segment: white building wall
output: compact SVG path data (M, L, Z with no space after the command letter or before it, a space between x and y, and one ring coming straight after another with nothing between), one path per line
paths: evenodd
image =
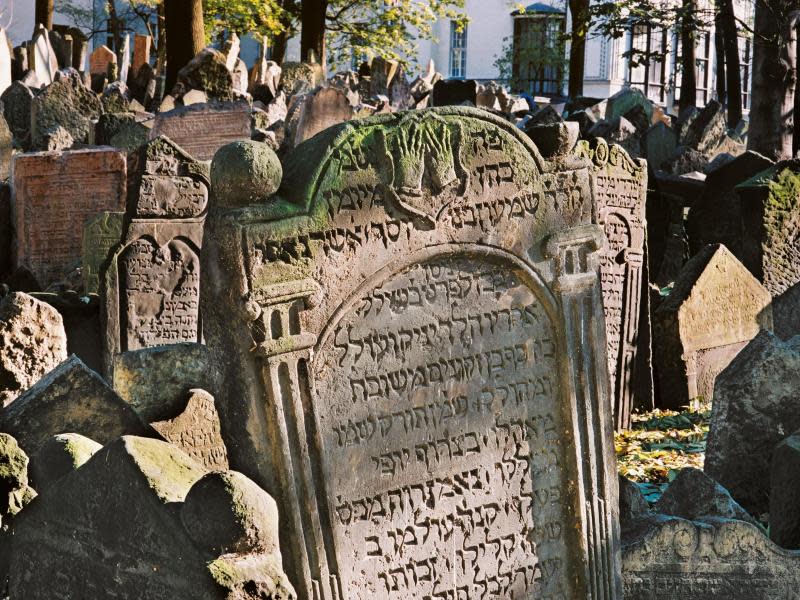
M0 0L0 26L5 29L13 45L17 46L26 41L31 39L34 28L35 14L35 0ZM54 24L73 25L70 19L57 11L54 14ZM90 10L92 6L92 0L72 0L76 6Z

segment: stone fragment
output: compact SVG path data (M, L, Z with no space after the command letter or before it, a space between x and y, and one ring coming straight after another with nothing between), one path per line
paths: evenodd
M121 81L115 81L105 88L101 100L103 107L105 113L122 113L130 111L131 97L127 85Z
M777 445L772 456L771 467L769 513L769 534L773 542L782 547L795 550L800 548L800 479L800 432L796 432Z
M30 138L32 103L34 98L33 91L21 81L14 81L0 96L0 102L3 108L3 114L7 123L19 145L28 148Z
M727 126L724 107L716 100L712 100L692 119L680 143L695 149L704 154L708 154L721 144L727 132Z
M12 84L12 56L9 41L5 30L0 26L0 95Z
M665 161L661 163L661 167L666 173L674 175L682 175L693 172L702 172L708 162L707 156L697 150L687 146L680 145L676 147L671 156Z
M74 139L70 133L62 126L58 125L46 131L42 136L40 142L41 149L46 152L62 152L70 149L75 143Z
M100 148L50 153L16 154L13 164L13 202L15 207L16 239L14 257L15 265L29 268L44 288L61 280L82 258L82 224L104 210L117 211L124 209L126 190L126 162L123 153L110 148Z
M289 95L312 90L322 83L325 78L321 65L315 63L299 62L284 62L281 66L280 84L284 91Z
M188 401L180 414L170 419L151 423L153 427L164 439L180 448L195 460L209 470L225 470L229 469L227 449L222 438L219 416L216 409L213 396L202 389L194 389L189 392Z
M690 401L700 398L710 401L714 396L714 383L717 376L761 329L772 330L771 296L764 288L724 246L712 245L706 247L686 264L670 293L653 314L654 355L662 406L675 409L689 405ZM725 487L732 490L727 481L709 473Z
M700 109L695 106L685 108L681 111L675 123L675 127L678 134L678 141L680 145L685 145L687 141L687 136L693 123L697 118L701 111Z
M182 102L184 106L189 106L195 104L204 104L208 102L208 98L205 92L198 90L191 90L182 96Z
M106 75L109 69L109 65L113 64L117 64L117 56L111 49L104 45L101 45L94 50L89 57L89 72L93 75Z
M761 333L746 346L717 378L704 470L726 488L739 503L753 515L759 516L769 510L770 468L773 450L789 433L800 429L800 415L796 409L800 386L797 374L800 370L800 336L784 342L768 331Z
M90 90L85 87L77 71L63 71L58 73L53 83L33 99L31 106L31 129L32 147L36 149L43 148L44 137L47 131L59 125L65 128L78 143L87 143L93 126L93 120L98 119L103 110L101 102Z
M388 60L377 55L372 61L370 67L370 96L389 96L389 90L392 83L400 68L400 64L394 60Z
M108 259L113 248L121 242L124 212L103 211L96 217L86 222L83 229L82 250L82 273L85 293L98 293L99 289L101 269Z
M624 117L617 117L610 121L606 120L599 121L589 130L588 135L590 139L603 138L609 143L617 144L623 148L631 157L638 158L642 153L640 137L634 125Z
M623 529L623 535L627 523L642 516L646 515L651 511L648 503L638 486L632 481L619 474L620 519Z
M161 136L166 136L182 148L197 160L211 160L218 149L226 144L234 141L250 139L251 133L250 111L247 105L242 103L229 103L227 104L199 105L179 108L158 114L150 134L151 140Z
M28 472L29 458L12 436L5 433L0 433L0 526L3 525L3 521L19 512L35 494L29 486Z
M537 147L546 158L553 158L569 154L573 149L578 140L580 132L579 125L573 122L562 122L560 121L553 124L531 125L526 128L525 132L535 143Z
M670 484L654 507L654 512L679 517L689 520L699 520L709 517L717 517L727 519L737 519L761 527L757 520L753 517L733 499L727 490L699 469L691 468L684 468Z
M53 308L21 292L12 292L4 297L0 303L0 405L4 407L33 385L43 376L67 358L67 346L62 317Z
M98 374L88 368L80 359L73 355L41 378L29 389L0 411L0 431L9 433L17 439L21 447L30 455L35 455L52 436L63 433L77 433L103 444L107 443L124 434L143 435L155 435L130 406L119 397Z
M784 292L777 296L773 297L773 308L774 330L776 334L783 339L788 339L800 334L800 283L797 283Z
M645 95L642 91L637 88L631 87L626 87L621 90L609 98L605 103L605 119L611 121L619 117L623 117L633 109L640 108L644 114L645 118L648 123L652 123L653 111L653 104Z
M226 64L225 56L218 50L211 48L206 48L199 53L185 66L179 72L177 77L176 90L173 95L180 96L187 91L194 89L204 91L209 99L217 101L228 101L233 100L233 84L232 75Z
M281 163L274 151L266 144L253 141L232 142L215 153L211 168L211 179L213 196L217 205L221 207L229 207L242 206L261 201L265 201L276 192L279 187L283 174Z
M561 115L550 105L546 105L534 113L532 115L528 123L529 126L555 124L560 123L562 120Z
M100 444L84 436L74 433L64 433L53 436L45 442L31 460L30 473L32 483L40 492L59 479L79 468L103 447Z
M674 130L660 121L647 130L645 135L644 148L644 153L648 163L654 171L661 169L663 164L672 156L677 145L677 135Z
M586 598L594 581L608 581L607 598L621 598L617 563L618 503L613 447L599 268L604 235L592 221L592 188L588 162L571 156L547 159L514 124L481 108L446 107L377 116L332 127L298 146L284 158L282 187L269 201L211 211L205 230L202 297L204 339L224 378L214 393L226 435L237 441L235 457L246 471L267 482L286 521L283 551L299 589L319 589L319 598L434 598L448 592L465 599L481 596L483 581L498 581L488 596ZM394 551L390 531L410 531L419 523L447 522L453 514L480 514L488 504L513 507L477 525L475 517L464 517L401 554ZM508 539L506 554L468 552L451 560L453 548L488 547L498 538ZM439 556L429 577L403 578L406 565L428 561ZM405 427L402 416L430 411L447 418ZM328 521L322 538L302 534L317 517ZM568 398L583 398L580 420L569 419ZM559 565L548 577L537 576L542 564ZM593 439L599 446L577 447L575 439ZM522 500L533 488L541 499Z
M131 74L138 74L143 65L149 65L150 59L150 51L152 43L152 36L136 33L134 36L134 42L133 57L131 65Z
M48 86L55 80L59 67L55 52L50 42L48 30L41 25L38 25L35 33L28 47L29 55L29 64L30 68L35 74L41 85Z
M0 183L7 181L9 179L11 171L11 163L13 152L13 135L4 117L0 113Z
M476 81L472 80L441 80L434 85L431 94L431 99L430 106L462 105L466 102L470 103L474 106L477 100L477 93L478 85Z
M312 137L318 133L332 126L354 119L355 113L345 93L338 89L331 87L327 87L318 90L308 95L302 105L294 140L295 146Z

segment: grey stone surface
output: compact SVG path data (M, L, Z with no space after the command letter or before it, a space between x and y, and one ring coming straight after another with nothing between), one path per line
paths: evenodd
M257 202L264 202L278 190L283 174L283 169L279 159L270 146L264 143L252 141L242 141L232 143L222 147L214 156L211 167L212 188L215 204L220 207L235 207Z
M67 342L61 315L51 307L21 292L13 292L4 297L0 303L0 406L7 405L23 392L32 386L43 376L67 358Z
M14 81L0 96L0 103L2 101L3 113L9 127L18 143L23 147L28 148L30 141L31 117L31 110L34 94L28 86L19 81Z
M769 500L769 530L770 538L781 547L795 550L800 549L800 432L796 432L779 443L775 448L771 461L770 493Z
M100 444L84 436L74 433L62 433L54 436L45 442L31 459L30 470L31 481L37 490L41 491L56 481L80 467L102 448Z
M204 91L210 99L220 101L228 101L233 99L233 80L231 72L226 65L226 58L221 52L212 48L205 48L179 71L175 90L171 93L177 98L192 89Z
M717 379L704 470L731 492L732 496L752 514L759 516L769 510L770 468L773 449L790 433L800 429L800 414L797 410L797 399L800 394L800 336L784 342L769 332L762 332L743 349Z

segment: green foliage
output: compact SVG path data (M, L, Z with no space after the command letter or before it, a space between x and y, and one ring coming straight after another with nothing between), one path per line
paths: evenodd
M280 2L276 0L203 0L204 18L207 37L211 40L224 32L233 32L241 36L249 33L254 34L274 36L285 31L293 34L296 8L294 3Z

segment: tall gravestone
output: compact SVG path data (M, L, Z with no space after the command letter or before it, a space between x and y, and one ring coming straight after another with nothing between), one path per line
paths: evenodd
M589 163L574 156L546 162L531 141L505 120L474 109L444 108L377 117L328 129L294 150L285 161L283 187L270 202L226 209L226 197L215 197L216 212L205 226L203 312L206 340L226 376L218 402L226 429L240 442L231 457L277 495L287 530L284 558L301 597L311 600L525 598L620 599L616 481L598 264L603 230L592 223Z
M599 138L591 143L582 141L578 147L578 154L590 158L593 163L592 176L594 187L595 215L596 222L603 227L608 242L601 253L600 268L604 305L609 372L614 396L614 413L616 428L626 428L630 426L637 384L640 335L650 336L639 327L649 328L649 320L640 323L641 301L647 302L647 280L644 262L646 239L645 205L647 194L647 170L645 161L632 159L623 148L615 144L610 146Z
M80 263L82 251L82 224L102 211L122 210L125 204L126 188L126 164L124 155L112 147L62 152L28 153L15 156L12 163L12 203L16 228L14 255L15 266L28 268L43 288L57 281Z
M120 352L167 344L200 341L199 295L200 277L199 251L202 245L204 223L208 199L208 168L197 162L168 138L160 137L149 142L129 157L128 205L125 213L123 239L112 255L101 279L105 294L104 315L106 334L104 346L104 361L107 374L113 373L113 358Z
M11 49L7 35L4 29L0 26L0 95L12 84L12 58Z
M122 236L123 212L104 211L84 224L82 246L82 273L85 293L97 293L100 288L100 272L103 265L108 259L111 250L119 244Z

